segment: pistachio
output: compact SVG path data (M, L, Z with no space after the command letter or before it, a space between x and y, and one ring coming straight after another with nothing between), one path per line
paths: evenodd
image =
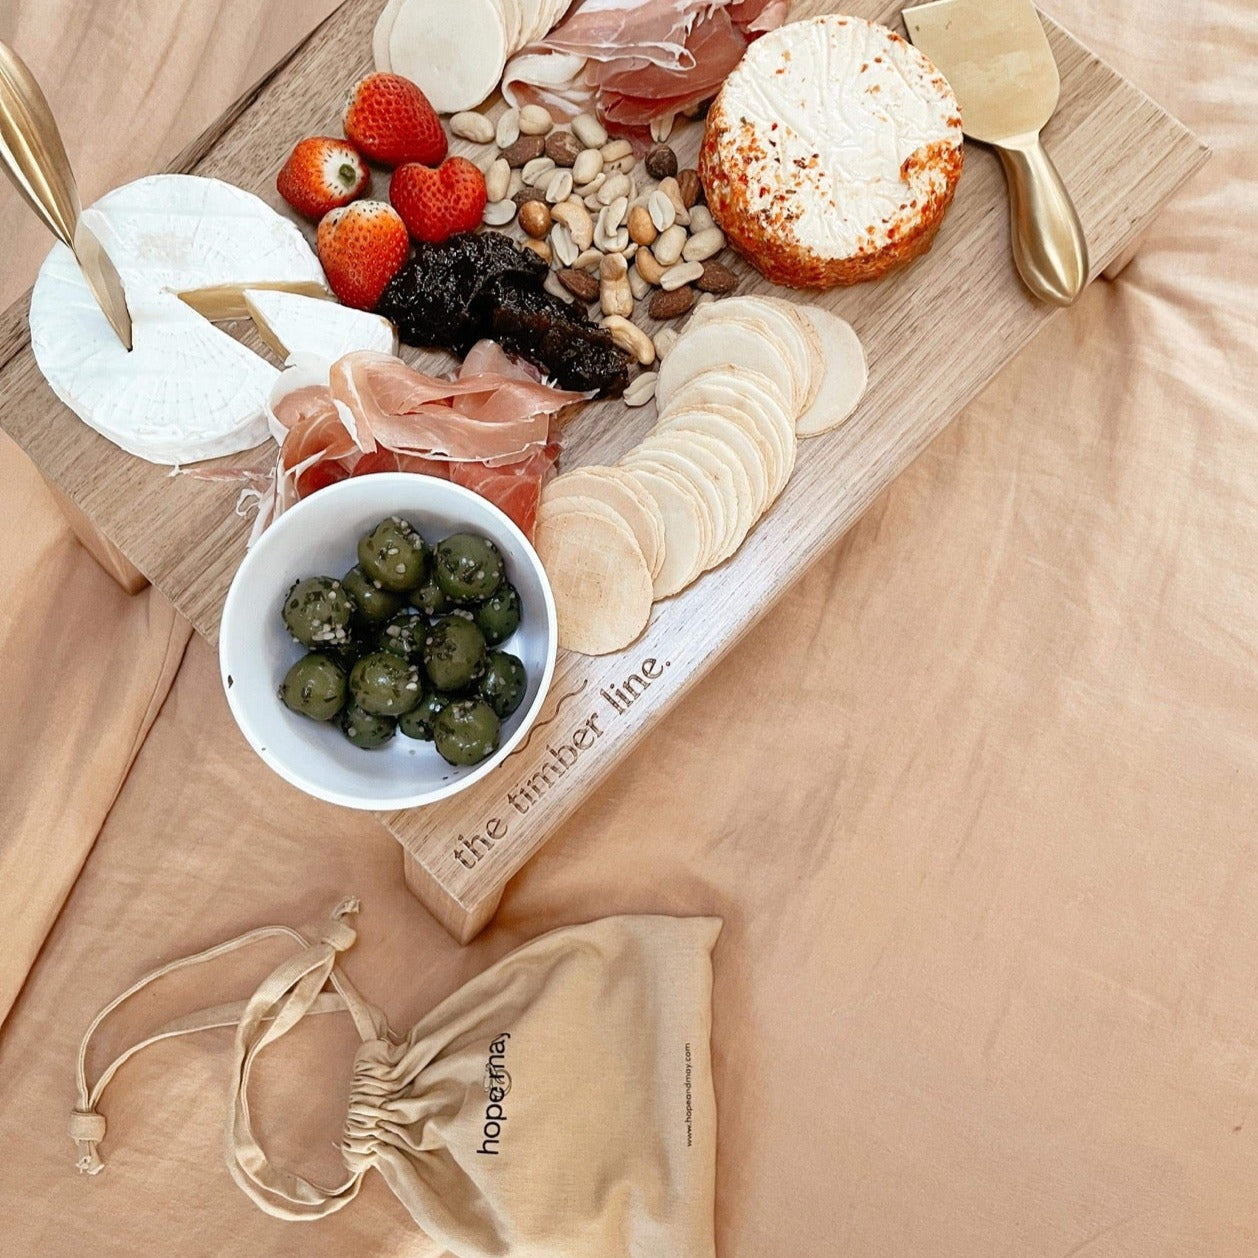
M644 366L650 366L655 360L655 351L653 343L647 335L627 318L610 314L604 321L603 326L611 333L613 341L621 348L632 354L637 362Z
M572 294L586 303L596 300L600 293L600 280L586 271L570 267L556 272L558 281Z
M660 282L660 288L667 292L671 292L684 286L691 284L703 275L703 264L698 262L685 262L667 269Z
M542 240L550 230L552 222L552 212L543 201L532 200L521 206L519 213L521 226L529 236L538 241Z
M518 137L515 142L508 146L503 146L502 156L508 163L511 168L516 169L522 168L529 162L543 155L545 144L541 137L534 136Z
M483 114L473 111L464 111L455 114L450 121L450 130L455 136L476 143L487 144L495 140L496 130L494 124Z
M546 137L545 154L556 162L557 167L572 169L583 150L580 142L568 131L553 131Z
M689 312L695 303L695 291L686 285L670 291L660 290L655 293L650 303L648 310L651 317L662 321L677 318Z
M499 119L496 128L496 142L499 148L505 150L511 148L521 137L520 120L520 110L512 108L507 110Z
M528 105L519 110L518 123L520 134L543 136L547 135L553 127L554 123L551 115L545 107L537 105Z
M725 248L726 240L724 233L718 227L713 227L690 237L683 249L683 258L690 263L701 263L717 255Z
M577 156L572 167L575 181L578 185L585 185L590 183L602 173L604 163L601 152L597 149L586 149Z
M499 227L507 225L516 217L517 209L514 201L507 199L492 201L487 204L483 216L483 221L487 226Z
M653 179L660 180L676 176L679 168L677 156L673 149L665 143L656 143L648 150L645 160L646 169Z
M581 142L589 148L600 149L608 142L608 135L601 123L593 116L589 114L582 114L575 119L571 125L573 131Z
M554 220L563 224L568 230L579 251L589 250L593 242L594 228L593 220L588 210L580 201L566 200L554 206L551 212Z
M702 276L695 281L695 285L701 292L722 295L732 292L737 286L738 280L736 274L726 266L712 259L704 263Z
M685 228L679 225L675 225L661 233L652 249L658 262L665 268L671 267L680 260L687 238Z
M636 205L630 213L628 220L628 227L631 239L637 244L649 247L656 239L658 231L647 209L640 205Z
M621 139L608 142L603 145L601 151L605 163L617 162L631 156L633 152L632 145L628 140Z
M489 202L501 201L507 199L512 178L511 168L505 159L498 158L490 166L485 175L487 195Z
M625 405L634 408L644 406L654 399L659 378L657 372L643 372L626 388L623 398Z

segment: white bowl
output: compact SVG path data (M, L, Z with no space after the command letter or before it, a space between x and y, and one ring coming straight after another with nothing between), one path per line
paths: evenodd
M554 599L540 560L523 533L501 510L471 491L448 482L417 474L387 473L349 479L320 490L285 513L254 544L236 574L225 603L220 630L220 669L229 705L241 731L259 756L284 779L312 796L354 809L389 810L420 806L448 798L484 778L509 756L534 723L551 683L556 657L557 629ZM519 592L523 611L520 630L501 647L520 657L528 673L528 688L521 707L503 723L502 744L494 756L474 767L453 767L441 758L433 745L398 735L382 748L368 752L350 745L335 723L323 724L291 712L276 694L287 671L304 651L288 634L280 616L284 599L295 580L322 575L340 577L357 563L357 540L391 514L411 521L430 544L458 531L478 532L492 540L504 555L508 578Z

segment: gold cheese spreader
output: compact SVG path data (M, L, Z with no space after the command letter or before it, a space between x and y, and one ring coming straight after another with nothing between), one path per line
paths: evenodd
M81 204L73 172L58 128L46 98L28 67L9 46L0 40L0 162L19 192L55 236L73 252L91 292L128 352L132 349L132 324L121 279L97 237L82 220Z
M1017 269L1030 290L1038 296L1061 305L1071 305L1088 281L1089 265L1086 237L1071 198L1039 136L1057 107L1060 93L1060 75L1043 27L1031 0L938 0L902 11L909 37L951 84L959 101L965 135L995 148L1005 169L1010 194L1012 248Z

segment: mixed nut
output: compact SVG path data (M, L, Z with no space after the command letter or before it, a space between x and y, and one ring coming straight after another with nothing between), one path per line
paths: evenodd
M653 340L632 322L637 303L646 302L650 318L664 322L684 317L700 302L735 291L738 276L718 260L727 242L705 204L697 170L681 167L675 150L667 141L672 127L653 128L653 141L640 164L629 140L612 139L593 115L581 115L566 128L558 128L546 108L532 105L506 111L495 123L476 111L453 116L449 127L457 137L495 149L480 162L489 195L483 222L499 230L518 220L525 244L553 268L545 289L567 300L599 305L603 324L617 342L645 369L662 359L673 339L662 333ZM653 373L643 372L624 396L629 405L643 405L653 397ZM644 174L655 186L639 186Z

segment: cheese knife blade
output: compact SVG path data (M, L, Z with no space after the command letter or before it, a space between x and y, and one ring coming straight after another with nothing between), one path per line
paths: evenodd
M911 40L949 81L959 101L965 135L994 147L1006 171L1011 201L1011 234L1015 263L1027 286L1038 296L1065 306L1074 301L1088 280L1089 265L1086 238L1073 202L1041 141L1040 132L1055 112L1060 94L1059 71L1042 24L1031 0L937 0L903 10L903 18Z
M42 90L20 56L0 40L0 161L19 193L56 237L73 252L90 290L127 351L132 349L132 324L120 275L93 231L83 222L78 190L57 124Z

